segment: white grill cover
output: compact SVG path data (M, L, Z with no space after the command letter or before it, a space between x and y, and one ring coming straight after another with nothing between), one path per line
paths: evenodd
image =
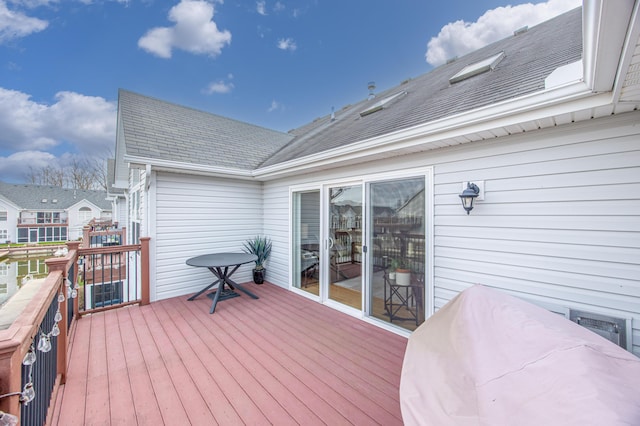
M499 291L478 285L463 291L418 328L409 338L403 365L400 388L400 399L403 419L406 425L536 425L640 425L640 359L616 345L559 315Z

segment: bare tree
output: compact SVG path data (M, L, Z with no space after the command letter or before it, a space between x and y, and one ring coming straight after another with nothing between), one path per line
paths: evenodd
M49 165L38 169L30 168L30 173L26 176L29 183L41 185L47 185L78 189L107 189L107 164L106 159L88 158L82 159L74 159L70 165L66 167L56 167Z
M30 167L30 171L27 177L29 183L40 185L49 185L54 186L65 187L66 178L64 170L60 168L56 168L50 165L37 169Z

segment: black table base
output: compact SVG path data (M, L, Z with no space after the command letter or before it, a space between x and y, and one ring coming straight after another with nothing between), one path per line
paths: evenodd
M218 301L221 301L240 296L240 294L230 289L224 289L219 297ZM217 290L207 294L207 297L213 300L215 297Z
M232 280L230 278L241 265L236 265L230 272L228 267L207 267L218 279L186 300L192 301L216 285L218 285L217 289L216 289L206 296L212 299L212 305L210 310L210 314L213 314L216 308L218 301L224 300L240 296L240 294L235 291L236 289L246 294L254 299L259 299L259 297Z

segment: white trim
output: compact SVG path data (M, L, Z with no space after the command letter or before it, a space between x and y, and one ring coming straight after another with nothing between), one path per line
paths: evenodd
M583 42L584 78L587 85L593 92L607 92L613 90L614 80L617 73L621 58L620 54L629 28L630 19L635 1L586 0L583 3Z
M320 191L320 215L321 241L319 241L322 259L326 258L327 237L326 208L328 204L327 196L329 187L348 185L362 185L363 193L363 206L366 201L368 184L372 183L409 178L421 177L425 179L425 240L425 292L424 305L425 319L433 315L435 309L434 298L435 284L434 261L434 234L435 230L434 201L434 166L424 166L406 169L344 177L318 181L311 183L292 185L288 186L288 244L289 274L288 289L309 299L370 323L400 335L407 336L411 333L406 330L371 316L367 316L369 311L366 290L362 288L362 306L359 310L345 305L330 299L328 293L328 285L324 282L329 276L329 266L326 260L321 261L319 271L319 296L314 295L294 286L293 247L293 194L298 192L311 191ZM364 227L367 223L366 210L363 208L363 243L370 245ZM362 278L365 283L369 280L366 270Z
M252 174L257 178L267 180L305 172L313 168L324 166L336 167L339 163L371 156L383 154L399 148L407 148L421 146L422 150L440 148L439 141L468 134L554 116L611 104L611 94L594 95L582 80L521 97L516 100L508 100L470 111L379 136L330 150L255 170Z
M636 1L636 2L631 19L630 28L625 41L619 66L617 70L613 91L613 100L616 104L619 101L622 89L625 82L626 75L628 71L635 53L636 45L640 37L640 2Z
M143 188L146 194L145 213L145 218L147 226L145 228L145 234L151 238L149 242L149 264L150 272L149 276L150 284L150 299L153 301L158 300L157 291L157 250L156 246L157 238L157 219L156 215L157 195L157 172L151 170L150 164L147 170L149 175L145 174L145 184Z
M131 165L149 166L157 170L179 173L194 174L217 177L252 178L252 172L247 170L198 164L180 162L168 160L164 160L125 155L123 160Z

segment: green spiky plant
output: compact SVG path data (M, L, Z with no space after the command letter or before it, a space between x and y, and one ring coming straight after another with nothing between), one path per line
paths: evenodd
M264 270L264 264L270 256L272 248L272 244L271 240L267 237L257 235L254 239L248 240L244 243L244 251L250 254L254 254L258 257L255 262L256 267L254 268L257 270Z

